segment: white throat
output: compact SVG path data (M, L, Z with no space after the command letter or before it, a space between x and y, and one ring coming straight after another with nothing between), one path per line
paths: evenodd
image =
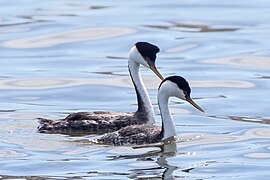
M145 124L149 125L153 125L155 123L155 119L153 107L150 100L148 93L144 84L141 77L139 70L140 64L136 62L135 62L133 58L141 58L139 57L135 57L137 56L133 54L131 55L130 55L128 63L129 72L133 82L136 89L137 97L138 102L137 102L140 109L137 109L143 111L143 113L145 113L148 119L147 123ZM138 55L140 55L139 53L138 51Z
M158 93L158 102L161 115L162 123L162 130L163 136L162 140L164 140L174 136L176 136L176 132L174 124L169 110L168 103L169 97L173 94L170 94L170 90L174 88L170 86L175 86L169 82L164 82L161 86Z

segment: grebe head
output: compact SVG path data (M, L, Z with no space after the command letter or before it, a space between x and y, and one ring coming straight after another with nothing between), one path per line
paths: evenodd
M197 105L191 98L190 96L191 92L191 88L190 88L188 83L183 77L179 76L172 76L165 78L161 83L159 87L159 95L165 95L169 97L172 96L176 97L189 102L191 104L196 108L202 112L204 112L204 110Z
M155 62L157 53L161 50L155 45L151 44L147 42L138 42L131 48L130 53L130 60L132 60L148 68L149 68L162 80L164 79L157 69L156 70Z

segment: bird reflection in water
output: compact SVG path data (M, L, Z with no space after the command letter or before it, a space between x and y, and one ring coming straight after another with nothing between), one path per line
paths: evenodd
M157 157L156 161L155 162L157 163L158 167L145 168L140 168L132 169L133 174L132 172L130 175L131 178L155 178L170 179L174 179L173 172L179 168L178 166L174 166L169 164L167 159L171 157L173 157L180 153L178 152L177 151L177 145L174 139L174 137L171 138L166 140L161 143L151 144L148 145L134 146L133 149L148 148L160 148L157 150L152 150L142 154L124 155L113 156L109 156L107 157L111 160L132 159L136 159L140 161L154 161L153 157ZM187 172L192 169L186 169L181 171L186 172ZM164 170L161 173L160 170Z

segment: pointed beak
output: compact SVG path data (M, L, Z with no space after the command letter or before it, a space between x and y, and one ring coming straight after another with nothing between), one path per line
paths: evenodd
M162 80L164 80L163 76L162 76L156 68L155 66L155 62L150 60L148 57L144 57L144 58L148 64L150 69Z
M155 66L150 65L150 69L162 80L164 80L163 76L162 76L156 68Z
M189 96L186 100L196 108L200 111L204 113L206 112L201 108L200 108Z

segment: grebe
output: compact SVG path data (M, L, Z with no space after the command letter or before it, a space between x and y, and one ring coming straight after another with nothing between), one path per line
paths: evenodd
M163 80L160 85L158 89L158 102L161 115L162 122L162 126L145 124L139 125L134 125L125 127L117 131L105 134L98 139L97 138L97 142L100 143L110 145L125 145L138 144L136 145L155 143L162 141L165 141L172 138L176 136L176 132L169 109L168 104L169 97L176 97L181 99L187 101L200 111L204 112L190 97L191 90L187 81L183 77L179 76L170 76Z
M162 76L156 68L155 63L156 58L156 54L159 52L159 48L156 46L147 42L137 42L131 49L129 54L128 67L131 78L137 95L137 99L138 107L136 113L128 112L99 112L101 111L93 112L79 112L70 114L66 118L53 121L48 119L38 118L40 124L37 130L42 133L103 133L110 132L118 130L123 127L136 124L144 124L151 125L155 123L154 111L147 91L145 86L140 75L139 69L140 65L144 66L151 69L161 80L164 80Z

